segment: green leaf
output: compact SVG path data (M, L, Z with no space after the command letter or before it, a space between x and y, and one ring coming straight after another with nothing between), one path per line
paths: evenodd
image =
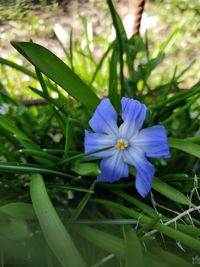
M50 95L46 95L41 91L31 86L28 87L32 90L32 91L48 101L51 105L52 103L52 107L56 106L59 109L57 110L61 110L66 116L68 115L64 109L62 109L63 104L59 103L59 101L57 101L49 96ZM55 112L55 109L54 110Z
M170 49L171 47L175 42L177 38L178 34L179 34L183 24L183 22L182 22L180 23L179 24L179 25L172 28L171 32L163 43L159 44L158 48L156 49L155 50L153 53L154 56L158 56L156 55L161 51L165 53L167 53Z
M6 59L0 57L0 64L5 65L17 70L18 71L23 73L36 80L37 80L37 75L33 72L31 71L27 68ZM46 81L48 85L51 89L54 89L54 86L48 81ZM13 101L14 103L14 100Z
M146 232L155 228L155 225L159 222L162 217L162 216L160 213L157 217L153 218L150 222L145 224L137 231L137 235L139 236L145 234L145 232Z
M75 177L65 172L58 171L42 167L41 167L37 165L24 164L13 162L15 163L7 162L0 162L0 173L39 173L48 174L56 176L66 177L70 178L74 178Z
M94 163L77 163L70 169L73 171L78 174L82 176L98 176L101 172L99 168L98 164Z
M170 147L175 148L179 150L183 151L187 153L197 157L200 158L200 145L192 143L192 142L187 141L179 139L173 138L168 138L168 142Z
M154 177L153 184L152 183L152 188L169 199L174 201L175 203L177 202L184 205L189 205L189 202L186 196L179 191L161 180Z
M113 46L113 43L111 43L101 58L98 64L94 73L90 82L90 85L92 85L96 77L104 62L104 61L107 57L109 53Z
M60 189L63 193L63 191L68 190L80 192L90 193L94 193L94 191L86 188L74 186L68 185L64 185L54 184L50 186L54 187L52 188Z
M64 155L63 154L64 158L67 158L69 150L70 143L72 131L70 123L70 120L69 115L66 120L65 135L65 140Z
M116 31L116 37L118 45L119 51L119 57L120 73L121 91L121 96L123 96L125 91L124 84L124 76L123 69L124 67L123 54L125 50L124 48L124 44L127 40L126 32L124 28L123 24L120 17L117 13L113 5L112 0L107 0L108 6L109 7L113 22L113 25Z
M4 91L3 92L1 88L0 90L0 94L1 96L0 100L2 97L3 102L9 103L15 106L19 106L19 104L11 97Z
M142 248L140 244L139 240L135 232L130 226L126 225L127 226L124 226L125 247L125 267L131 267L135 266L135 263L137 263L137 267L144 267L144 261L143 257Z
M197 95L200 91L200 86L198 82L197 84L193 86L190 90L181 90L177 91L174 95L168 98L156 107L157 111L162 115L163 119L167 118L168 117L168 112L170 112L169 114L171 114L171 112L179 106L182 106L185 100L186 100L190 97Z
M0 64L8 66L21 72L25 74L26 74L34 79L38 78L37 77L34 72L33 72L26 68L20 65L6 59L0 57Z
M89 200L92 193L91 193L93 190L96 183L96 181L94 181L90 188L90 192L87 193L79 203L77 207L74 211L72 215L68 221L67 225L68 229L69 229L71 225L75 222L85 207Z
M1 144L0 142L0 154L4 155L7 159L9 161L15 161L16 159L15 155L12 154L14 153L10 153L10 152L5 146L5 144Z
M50 154L41 150L42 151L39 151L31 149L20 149L19 152L21 153L28 154L34 157L35 156L40 157L44 159L48 159L53 161L55 162L59 161L60 158Z
M33 206L41 227L43 233L47 243L63 267L67 267L71 266L76 267L82 267L86 266L81 256L75 246L69 234L65 228L57 213L52 204L47 193L43 179L40 174L34 174L31 178L30 190Z
M180 257L170 252L164 250L160 248L161 249L153 249L154 254L161 259L162 259L163 262L167 264L167 266L176 267L180 266L183 267L192 267L192 264L186 261Z
M20 219L14 218L9 215L5 213L0 211L0 237L2 237L5 239L21 241L28 239L31 235L30 229L29 229L27 224L26 221Z
M72 96L78 100L82 104L86 106L91 110L95 110L97 105L99 104L99 99L86 83L81 80L68 66L55 55L44 47L40 45L34 43L28 42L10 42L18 51L20 53L37 68L48 77L60 86L67 92Z
M133 219L108 219L102 220L104 219L92 220L85 220L81 219L76 223L81 224L87 224L104 225L123 225L127 224L131 225L129 224L135 225L133 224L137 225L138 223L138 221Z
M193 225L190 225L178 223L176 221L176 224L172 224L171 227L176 227L177 229L178 230L183 232L191 236L193 236L197 238L200 236L200 228L197 227Z
M125 244L123 240L115 235L113 235L109 233L95 229L91 227L80 225L77 226L79 227L74 227L74 231L75 230L82 236L87 240L89 241L98 247L102 248L103 250L107 251L116 255L117 257L124 258L125 254Z
M58 163L57 165L63 164L73 160L76 160L84 157L98 152L104 151L108 149L112 148L112 146L108 146L110 147L106 147L101 149L95 150L91 152L84 153L78 154L74 156L67 158Z
M0 212L4 212L3 213L15 218L23 220L27 220L34 219L36 218L35 213L31 204L20 202L16 202L18 203L11 203L1 206L0 207Z
M35 70L38 80L39 81L44 94L46 95L50 95L48 93L48 90L45 82L42 75L38 69L36 67Z
M176 111L172 112L170 116L160 123L164 124L169 123L169 122L174 120L176 117L182 115L180 114L189 109L195 101L196 103L196 101L199 97L198 95L194 97L188 101L185 105L181 107Z
M185 246L189 247L195 251L200 252L200 241L196 239L191 237L191 236L181 232L163 224L159 223L157 223L154 228L171 238L175 240L178 240L184 244ZM114 202L102 199L95 199L93 202L97 203L101 205L105 208L109 210L114 210L121 214L125 214L145 224L150 223L152 219L147 216L142 214L142 215L138 212L134 210Z
M118 112L119 110L119 103L118 88L118 84L117 65L119 58L119 51L117 46L115 45L113 50L112 55L110 62L109 71L109 97L111 101L111 102L116 109Z
M144 202L137 199L133 197L133 196L126 193L122 191L119 191L115 189L116 190L111 190L113 193L121 197L130 203L141 209L143 213L147 214L154 218L157 218L158 217L157 214L153 208L152 208L148 205L144 203Z
M162 62L164 58L164 53L159 53L159 55L155 58L149 59L147 63L139 66L143 67L142 68L142 69L144 68L146 75L149 76L154 69L161 63L162 63Z
M10 120L9 117L5 116L0 116L0 127L1 127L13 135L19 142L23 147L29 149L39 151L41 151L41 148L30 139L25 133L21 131L14 121ZM41 157L34 156L34 159L39 162L37 163L42 163L45 165L49 166L53 166L53 163L48 159Z
M199 143L200 141L200 136L195 136L191 137L188 137L183 140L185 141L194 142L195 144L195 142Z

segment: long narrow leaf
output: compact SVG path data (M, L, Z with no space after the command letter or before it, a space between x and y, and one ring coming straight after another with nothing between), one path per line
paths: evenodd
M16 163L4 162L0 162L0 173L40 173L59 176L63 177L74 178L74 176L70 175L65 172L58 171L42 167L35 165L21 164L16 162Z
M186 196L182 193L176 189L159 179L155 177L154 178L152 186L153 189L165 196L169 199L175 201L173 202L178 203L189 206L189 202Z
M74 227L74 231L75 230L82 236L87 240L89 241L95 245L109 252L114 254L118 257L123 258L125 254L125 244L123 240L116 236L103 231L98 230L91 227L80 225L77 226L79 227Z
M200 241L188 235L163 224L159 223L157 223L154 228L171 238L175 240L181 241L184 245L189 247L195 251L199 253L200 251ZM142 224L150 223L152 219L145 215L142 215L134 210L123 206L114 202L106 200L98 199L96 199L95 202L101 205L102 205L108 209L117 210L118 213L129 215L131 217L138 220L138 218Z
M71 267L69 266L78 267L87 267L83 260L81 256L75 246L69 234L65 228L63 224L55 210L50 200L46 190L44 182L41 175L37 174L33 174L31 178L31 183L30 187L31 197L34 209L40 224L43 233L47 243L63 267Z
M90 192L87 192L87 193L79 203L77 207L74 211L72 215L68 221L67 226L68 230L71 226L77 219L85 207L89 200L91 195L91 191L93 191L96 181L94 182L93 183L90 188Z
M78 77L68 66L55 55L51 52L45 48L40 45L34 43L28 42L12 42L12 44L18 51L20 53L36 67L43 73L52 80L59 85L71 95L83 104L92 110L94 110L98 104L99 100L93 91L89 88L90 87Z
M137 263L137 267L144 267L144 261L143 257L142 248L138 238L136 234L131 228L131 227L127 225L125 226L124 227L125 246L125 267L131 267L136 266L136 262Z
M197 157L200 158L200 145L192 143L192 142L187 141L179 139L173 138L169 138L168 140L170 147L175 148L179 150L183 151L187 153Z

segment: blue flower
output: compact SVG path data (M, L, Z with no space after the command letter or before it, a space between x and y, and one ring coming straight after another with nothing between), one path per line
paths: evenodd
M129 176L129 169L128 165L133 165L136 169L136 188L140 195L144 197L148 194L151 188L155 170L153 165L147 160L147 157L160 158L169 158L170 154L165 129L162 125L157 125L147 128L141 129L146 116L146 106L138 101L128 98L123 97L121 101L122 107L122 116L123 122L118 128L117 121L117 113L110 102L111 101L107 98L101 101L89 123L94 132L85 131L85 153L112 146L107 150L106 150L92 154L88 157L98 157L102 158L100 165L101 173L97 178L97 182L114 182Z

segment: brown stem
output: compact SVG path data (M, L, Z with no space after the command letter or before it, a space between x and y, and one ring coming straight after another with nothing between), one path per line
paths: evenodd
M46 105L48 102L44 99L34 99L32 100L20 100L19 102L22 104L26 106L33 106Z
M134 24L133 31L134 36L137 36L139 33L141 21L142 16L145 4L145 0L136 0L135 18Z

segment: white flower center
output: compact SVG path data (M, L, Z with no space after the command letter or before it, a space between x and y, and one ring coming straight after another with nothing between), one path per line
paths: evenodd
M128 142L127 141L123 139L119 139L116 144L115 147L120 150L124 150L128 145Z

